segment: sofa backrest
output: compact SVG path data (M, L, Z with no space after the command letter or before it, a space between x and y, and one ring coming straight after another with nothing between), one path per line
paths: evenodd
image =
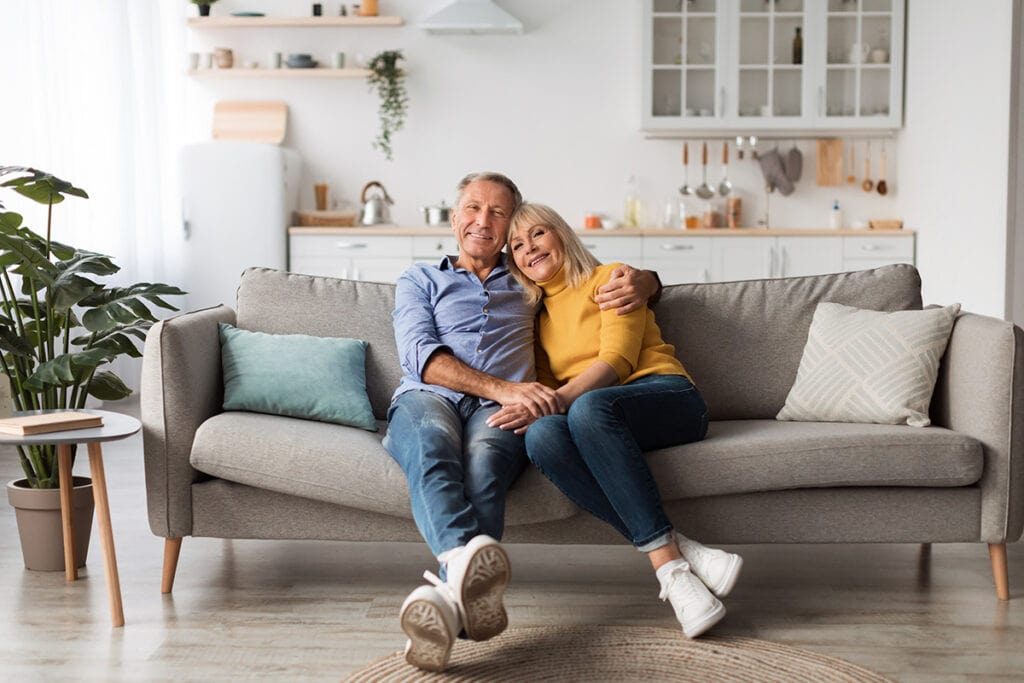
M861 308L884 311L921 309L921 280L916 269L907 263L863 271L806 277L667 286L654 312L665 341L673 344L677 355L708 402L710 418L719 420L773 418L783 406L796 375L815 308L819 302L833 302Z
M276 334L303 334L326 337L346 337L368 341L366 364L367 390L375 416L384 420L393 393L402 376L393 330L392 318L395 285L293 274L268 268L249 268L243 274L237 296L237 326L244 329Z
M824 300L878 311L921 309L920 277L912 265L894 265L866 271L810 277L667 286L655 311L660 329L705 396L713 420L771 418L781 409L795 376L816 304ZM243 273L237 301L237 325L244 329L274 333L356 338L367 341L367 391L377 419L383 419L402 374L393 333L394 285L293 274L266 268L250 268Z

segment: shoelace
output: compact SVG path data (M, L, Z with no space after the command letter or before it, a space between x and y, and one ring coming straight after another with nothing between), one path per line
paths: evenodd
M441 595L450 605L456 614L460 614L457 601L453 590L451 586L442 580L435 574L428 570L423 572L423 578L436 587Z
M673 568L669 575L663 583L658 597L663 601L667 600L672 589L676 583L681 583L681 587L687 594L690 599L696 596L692 583L688 581L680 581L678 577L683 574L689 572L689 568L684 565Z

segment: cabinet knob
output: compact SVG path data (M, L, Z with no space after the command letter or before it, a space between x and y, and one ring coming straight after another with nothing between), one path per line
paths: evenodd
M689 244L679 244L663 243L660 247L664 250L693 250L695 245Z
M865 251L877 251L881 249L880 245L873 243L866 244L862 244L861 249Z
M593 250L597 248L597 245L584 243L584 247L589 250Z
M357 249L366 248L368 245L365 243L339 242L336 242L334 246L338 249Z

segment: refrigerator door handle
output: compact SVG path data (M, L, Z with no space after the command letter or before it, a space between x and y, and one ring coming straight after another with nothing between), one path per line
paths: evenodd
M191 225L189 220L185 219L183 221L183 232L185 240L189 240L191 235Z

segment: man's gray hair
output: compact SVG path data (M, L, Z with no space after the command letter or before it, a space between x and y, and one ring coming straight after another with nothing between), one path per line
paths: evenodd
M520 191L513 181L505 175L495 172L478 172L466 175L458 184L456 188L456 207L458 207L462 197L463 190L470 184L477 181L487 181L499 184L509 190L513 200L512 213L516 211L522 203L523 199Z

